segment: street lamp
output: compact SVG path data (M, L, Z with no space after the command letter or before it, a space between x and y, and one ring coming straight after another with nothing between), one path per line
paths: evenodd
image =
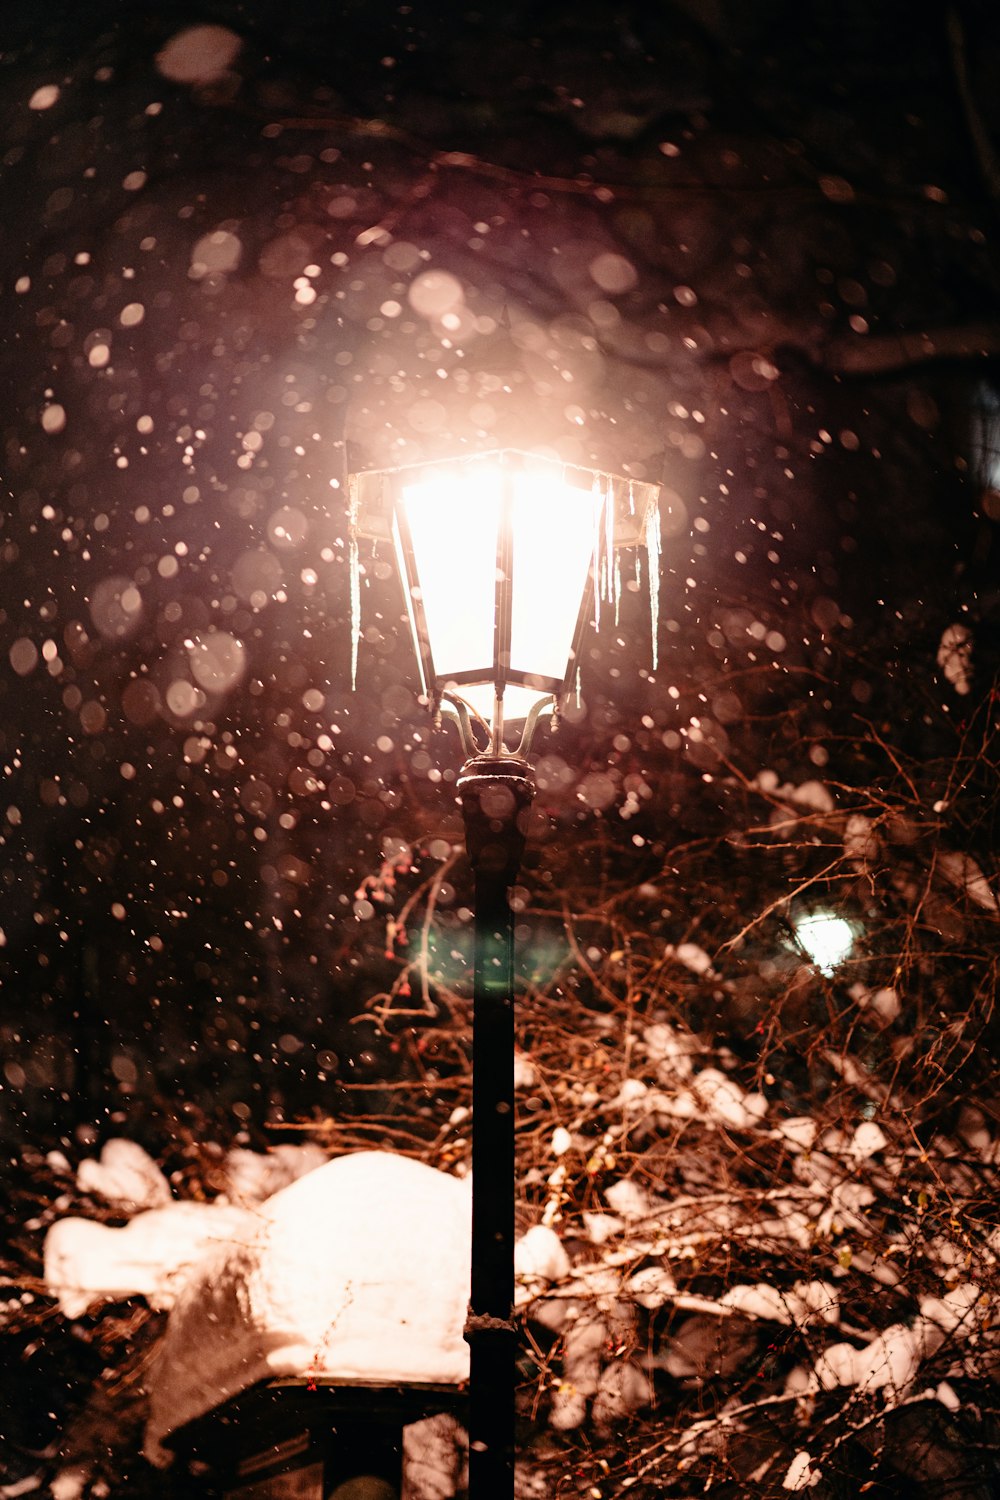
M518 874L535 782L527 756L539 717L555 713L578 681L580 644L592 610L596 624L602 601L616 609L621 587L615 549L644 542L649 554L651 598L658 550L657 486L513 450L503 450L459 459L358 473L349 478L354 567L360 537L391 543L396 554L423 692L433 710L455 718L466 758L457 780L468 854L475 876L473 1017L472 1250L470 1302L465 1334L470 1346L470 1495L473 1500L498 1500L513 1493L515 1356L514 1293L514 1100L513 917L507 895ZM361 623L356 573L352 585L355 665ZM518 735L515 749L505 745L510 732Z

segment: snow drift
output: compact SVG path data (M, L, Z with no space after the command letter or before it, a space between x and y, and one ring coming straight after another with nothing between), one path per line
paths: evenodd
M468 1376L468 1349L462 1337L469 1287L471 1208L469 1184L409 1158L376 1150L334 1159L273 1196L258 1209L258 1229L248 1240L232 1242L204 1260L177 1299L149 1379L150 1413L145 1450L154 1463L166 1460L162 1444L174 1431L260 1381L291 1374L396 1382L458 1383Z

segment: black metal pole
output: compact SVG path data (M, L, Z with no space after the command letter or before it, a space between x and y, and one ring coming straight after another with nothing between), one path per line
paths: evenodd
M475 875L473 1023L472 1253L470 1301L465 1336L470 1345L469 1500L512 1500L514 1471L514 1399L516 1364L516 1333L513 1317L514 1283L514 1083L513 915L509 903L509 886L516 880L524 847L528 811L536 788L529 763L509 755L475 755L462 767L457 784L462 806L468 855Z

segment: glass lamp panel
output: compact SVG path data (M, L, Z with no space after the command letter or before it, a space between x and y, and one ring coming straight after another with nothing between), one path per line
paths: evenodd
M481 684L464 683L453 690L456 697L462 700L487 724L492 724L495 702L495 692L492 679ZM506 694L504 701L506 713Z
M512 608L510 650L510 669L562 680L566 677L604 502L604 495L567 483L557 469L546 474L527 470L515 475L512 505Z
M424 653L421 643L412 594L407 582L407 560L399 523L398 513L393 511L391 519L391 533L396 555L398 574L403 583L403 590L407 614L422 690L426 694L431 686L426 679Z
M506 725L523 723L533 706L550 695L540 689L507 682L503 697L503 718ZM454 690L455 696L463 700L487 723L492 723L494 708L494 688L492 679L481 684L462 684Z
M549 696L547 692L543 692L539 689L523 685L507 683L503 700L503 710L505 723L510 724L522 722L527 718L531 708L541 700ZM543 715L552 709L550 705L548 710L543 710Z
M458 673L480 670L488 681L492 676L494 653L497 541L501 504L501 478L498 468L481 466L465 477L446 473L431 473L402 487L401 498L409 530L416 573L436 679L439 685Z

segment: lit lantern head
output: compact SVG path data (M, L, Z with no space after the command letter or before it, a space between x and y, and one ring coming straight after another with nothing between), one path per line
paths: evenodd
M504 725L530 724L572 689L581 637L592 611L599 615L601 598L616 603L619 587L615 548L644 543L651 552L658 533L657 486L513 450L504 450L454 460L369 471L350 476L352 536L392 542L396 553L423 691L434 706L444 703L490 729L492 750L501 750Z

